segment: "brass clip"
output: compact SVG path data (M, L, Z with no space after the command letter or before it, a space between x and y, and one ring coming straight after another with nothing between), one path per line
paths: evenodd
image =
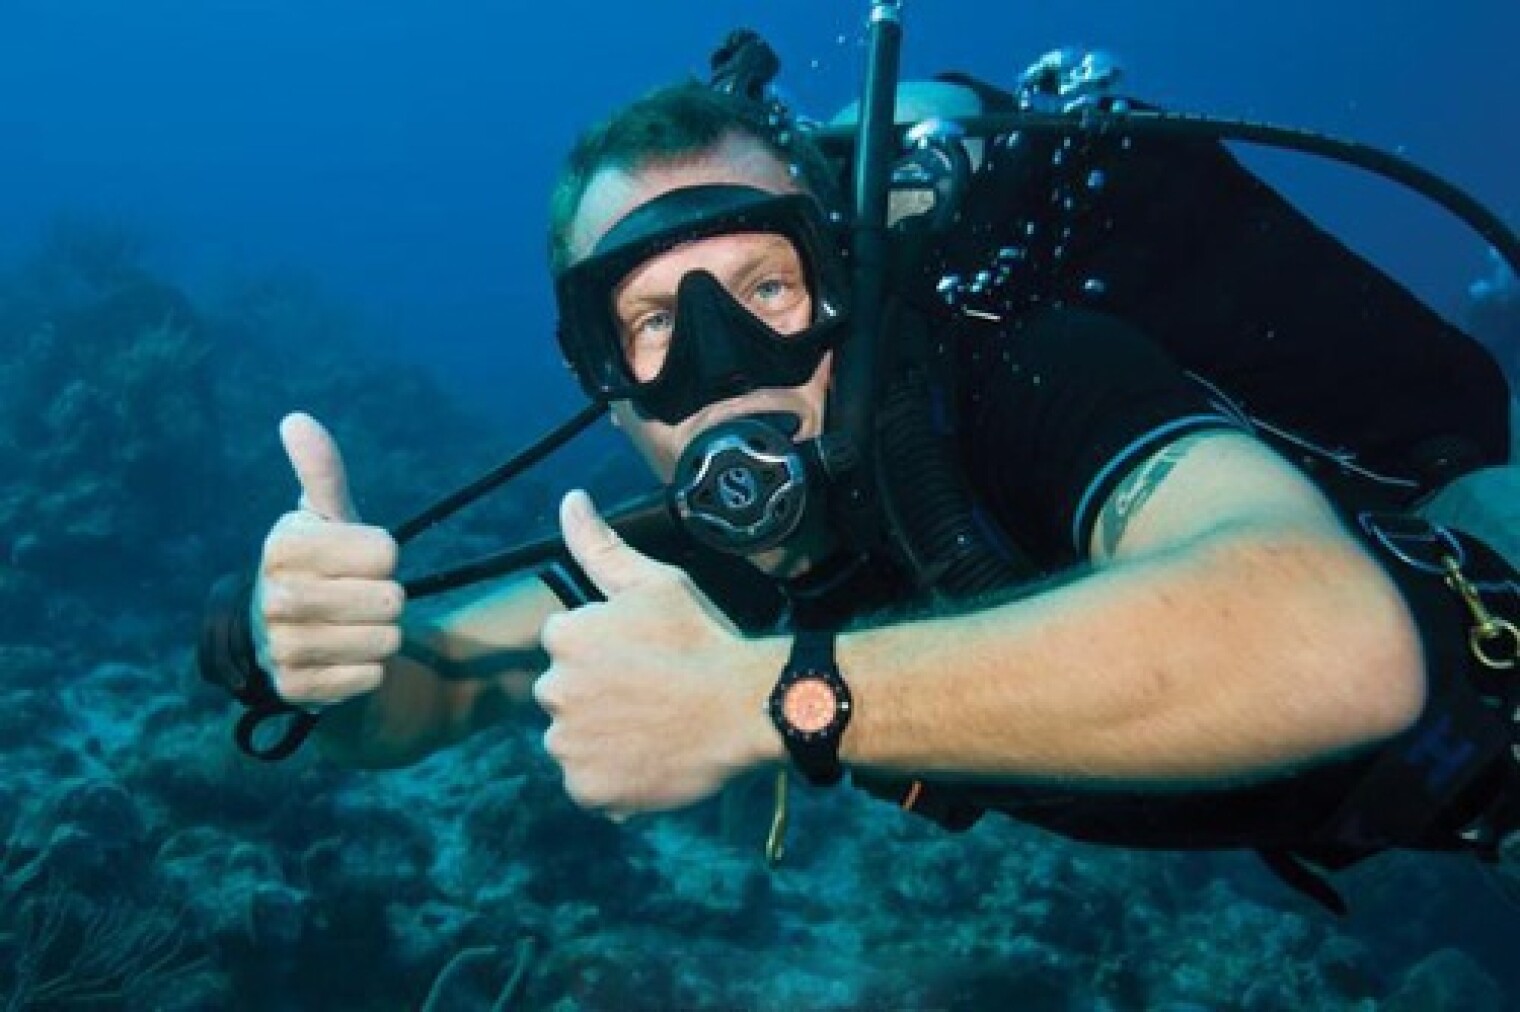
M1474 656L1489 669L1502 670L1513 668L1520 659L1520 631L1513 623L1493 616L1488 610L1477 589L1461 571L1460 563L1449 554L1441 558L1446 582L1462 599L1473 618L1473 625L1469 632L1469 645Z

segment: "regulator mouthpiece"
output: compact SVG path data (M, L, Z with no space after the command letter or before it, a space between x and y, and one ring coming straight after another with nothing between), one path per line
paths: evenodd
M797 531L807 510L809 495L808 465L803 448L791 440L800 426L795 416L784 414L746 416L716 425L693 440L678 461L670 492L673 509L690 535L707 546L732 554L752 554L781 546Z

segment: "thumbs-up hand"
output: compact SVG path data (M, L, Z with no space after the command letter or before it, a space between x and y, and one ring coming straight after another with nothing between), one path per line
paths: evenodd
M302 490L298 508L280 517L265 540L254 592L251 618L257 661L272 676L277 692L290 703L311 708L334 704L376 689L382 680L384 662L400 649L404 592L395 577L399 549L385 529L361 524L350 497L342 457L332 436L312 417L298 413L287 416L280 425L280 436Z
M567 494L561 508L562 533L570 552L607 600L550 617L540 635L551 665L535 684L535 698L552 720L544 739L547 752L563 769L567 793L578 805L620 819L633 814L680 808L714 795L728 780L759 764L782 757L780 741L765 714L764 703L786 657L781 641L746 640L681 570L647 558L628 546L601 518L584 491Z

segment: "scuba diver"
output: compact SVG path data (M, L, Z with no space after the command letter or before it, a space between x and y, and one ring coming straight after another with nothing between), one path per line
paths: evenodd
M580 490L561 504L562 539L545 563L423 623L408 617L397 546L433 520L387 531L355 513L338 447L314 418L289 415L280 432L301 488L300 506L274 523L256 568L214 588L199 650L201 671L247 706L238 741L268 759L287 755L309 731L336 761L367 767L407 765L503 719L549 716L544 743L576 805L615 819L690 806L757 770L791 770L817 786L843 781L956 830L995 810L1078 839L1145 848L1256 848L1281 875L1335 909L1340 900L1319 874L1390 847L1467 851L1492 864L1517 845L1516 661L1520 586L1499 548L1423 509L1438 492L1508 461L1508 388L1486 352L1292 208L1210 137L1105 129L964 134L947 115L1129 113L1106 63L1052 54L1009 92L960 75L899 93L897 119L916 124L898 148L895 68L870 73L852 162L829 147L847 129L800 122L769 91L775 57L753 33L736 33L715 56L713 81L674 84L634 102L576 142L552 195L550 249L562 351L578 382L645 459L662 486L651 502L608 521ZM255 744L254 725L276 715L299 729L271 749ZM853 213L841 196L856 173Z

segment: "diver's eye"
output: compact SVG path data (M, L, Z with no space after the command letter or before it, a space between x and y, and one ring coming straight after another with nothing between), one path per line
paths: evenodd
M661 334L668 334L673 329L675 317L674 312L668 309L660 309L643 314L633 322L630 332L635 341L643 337Z
M783 275L772 275L760 279L750 289L752 302L758 311L768 314L785 312L796 306L805 294L805 290L798 280Z
M760 281L755 287L755 294L758 299L767 302L775 302L784 296L788 288L787 283L778 278L770 278Z
M624 340L625 357L632 373L639 382L647 382L656 377L662 367L671 341L675 320L675 312L669 309L657 309L639 315L625 331Z

